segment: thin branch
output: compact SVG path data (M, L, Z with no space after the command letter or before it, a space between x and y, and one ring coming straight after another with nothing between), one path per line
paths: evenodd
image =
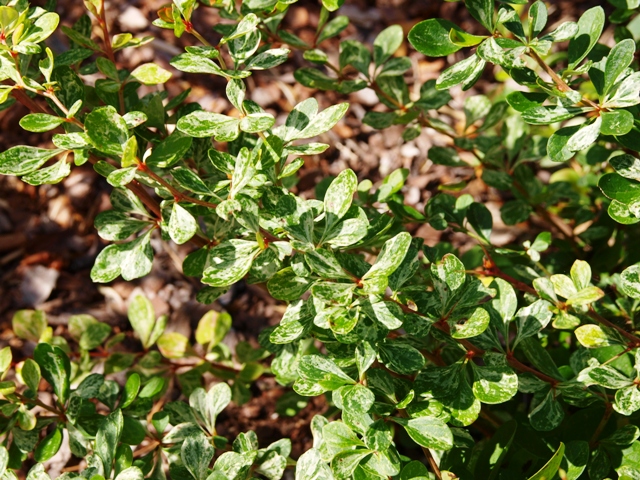
M183 193L178 190L144 164L140 163L138 166L139 170L145 173L158 183L168 190L174 197L178 201L182 201L196 204L214 209L219 205L194 198Z
M528 52L529 56L534 59L539 66L549 75L557 87L559 91L564 92L568 92L572 90L566 82L539 56L535 50L530 48ZM599 109L598 105L592 101L588 99L583 97L581 102L586 105L594 108Z
M98 22L102 31L102 35L106 54L108 59L115 65L116 65L115 55L113 50L111 37L108 28L106 17L106 12L104 0L102 0L99 13ZM124 84L121 85L118 91L119 106L120 114L126 113L123 88Z
M65 418L64 412L54 407L48 405L37 399L32 399L25 396L17 392L13 392L13 396L14 395L23 403L27 403L38 406L52 413L56 414L60 418Z
M630 347L635 348L640 347L640 338L627 331L621 327L611 322L599 314L591 306L588 313L588 316L597 322L606 326L612 329L614 329L630 341Z
M600 435L606 426L613 412L613 408L611 403L607 402L603 416L589 442L590 447L592 450L595 446Z
M534 375L538 378L548 383L553 387L558 384L561 380L556 379L534 369L526 365L521 362L510 352L507 356L507 360L510 365L518 370L530 373Z

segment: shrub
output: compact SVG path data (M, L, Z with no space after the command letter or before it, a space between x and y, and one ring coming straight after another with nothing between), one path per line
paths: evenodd
M463 52L465 57L411 93L407 80L413 62L395 54L405 39L401 26L383 29L370 47L354 40L341 40L336 64L323 46L347 27L349 18L334 13L343 2L324 0L313 45L281 26L292 0L208 1L226 21L213 27L220 41L213 46L194 28L195 0L178 0L159 11L155 25L199 41L170 62L175 70L223 77L233 114L211 113L188 101L188 90L171 99L159 89L140 97L140 86L167 83L172 73L151 62L129 71L117 68L114 53L152 41L126 33L110 36L102 0L85 0L87 9L102 31L102 39L91 39L91 21L85 15L71 28L61 26L72 48L56 55L42 43L58 28L58 14L20 1L0 8L0 100L5 108L17 100L32 111L19 122L29 132L53 132L53 148L17 145L0 154L0 171L34 185L60 182L74 166L88 162L113 186L112 209L97 215L97 233L110 244L99 253L90 275L95 283L146 276L153 263L152 236L197 247L184 261L183 272L204 282L197 299L209 305L238 281L265 283L272 297L288 304L280 324L260 332L260 350L243 347L236 350L237 367L222 340L232 320L212 311L200 321L193 346L185 336L164 332L167 318L157 319L145 297L133 298L128 317L142 347L140 355L117 349L123 336L86 314L70 318L67 338L52 335L43 312L21 311L13 319L15 335L37 344L33 357L13 366L9 346L0 352L3 381L1 471L8 477L33 457L28 479L46 478L43 463L59 450L65 430L73 455L84 459L81 473L64 473L64 478L166 478L204 480L282 477L294 465L296 479L355 478L570 479L639 478L640 341L634 321L640 306L640 258L634 246L640 220L640 130L637 123L640 85L636 59L636 1L614 0L615 47L599 43L607 19L602 7L589 8L578 20L549 29L544 2L465 0L467 10L486 32L476 36L445 19L426 19L412 27L407 40L421 53L432 58ZM349 109L345 102L321 110L313 97L294 106L283 125L248 98L245 81L254 71L274 68L288 60L292 49L316 66L297 69L294 78L306 87L346 94L367 88L374 90L383 108L367 112L362 122L378 130L402 124L404 141L412 141L426 128L447 136L450 142L430 148L429 161L468 172L463 184L443 184L421 212L405 203L402 190L410 172L397 169L376 185L348 170L317 185L315 200L296 196L296 174L308 155L321 155L330 145L312 141L334 127ZM291 443L284 439L260 449L255 432L242 433L230 444L216 432L216 417L232 399L241 404L250 394L248 386L265 372L295 392L281 400L281 411L295 414L302 398L326 394L336 413L312 419L313 447L296 460L290 459ZM507 246L491 241L495 214L463 188L476 178L502 199L501 222L528 227L526 234ZM445 241L431 246L412 234L420 224L464 235L477 245L464 253ZM494 88L490 95L468 95L462 113L448 107L453 87L469 91L483 75ZM187 401L164 402L164 395L175 376ZM40 400L41 376L54 396L55 405ZM222 381L204 391L202 376L207 371ZM127 372L124 386L113 380L115 372ZM100 73L92 87L82 77ZM195 361L176 373L184 357Z

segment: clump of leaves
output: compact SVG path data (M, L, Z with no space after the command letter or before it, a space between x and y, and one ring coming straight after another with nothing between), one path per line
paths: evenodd
M287 304L281 323L260 333L260 349L238 345L235 364L223 340L232 319L212 311L200 321L194 340L170 331L142 296L132 300L129 318L143 350L140 355L117 350L121 335L86 314L70 318L67 339L53 335L42 312L18 312L13 332L36 345L34 355L12 370L9 347L0 352L0 369L16 379L4 382L2 472L18 469L31 454L37 462L28 478L45 476L43 463L59 450L65 429L73 455L84 459L81 473L65 473L65 477L212 479L280 478L293 465L296 479L473 478L639 478L640 342L635 324L640 305L640 260L635 247L640 219L640 131L637 126L640 80L636 56L638 2L615 0L616 45L599 43L607 18L601 6L589 9L576 21L549 27L545 2L466 0L464 6L486 32L477 36L444 19L425 19L410 30L407 41L422 54L433 57L472 52L443 71L437 80L408 88L412 61L396 54L406 38L400 25L383 29L370 47L354 40L343 40L334 65L323 46L347 27L349 18L335 13L342 1L323 0L316 36L309 44L282 26L292 1L258 0L204 2L227 20L215 26L217 44L211 44L191 23L198 6L193 0L177 1L159 11L155 25L199 41L170 62L179 71L222 77L233 114L211 113L188 101L188 90L171 99L160 89L140 97L140 87L164 84L173 74L155 64L138 65L132 72L118 68L114 52L148 43L152 39L108 34L103 1L85 2L103 32L102 39L92 40L89 16L63 29L73 48L57 55L43 44L58 26L58 15L22 2L0 7L0 98L3 108L18 100L32 111L19 124L33 132L53 131L53 149L18 145L0 154L0 173L19 176L30 185L60 182L74 166L90 162L113 188L111 209L97 215L98 234L110 243L98 256L90 276L96 282L138 278L150 272L153 260L152 236L195 247L182 264L185 275L202 278L198 300L210 305L236 282L264 283L274 298ZM296 70L295 79L307 87L346 94L370 87L381 101L362 121L377 130L400 124L407 143L429 128L449 139L429 150L430 161L469 172L462 183L443 185L421 211L404 203L403 188L411 172L397 169L376 185L348 169L318 186L316 199L301 198L294 188L306 155L320 155L331 146L318 141L347 114L347 102L321 108L313 97L296 104L282 124L248 97L245 78L288 61L291 50L300 50L310 66ZM261 449L254 433L242 433L229 446L216 432L216 418L231 400L240 405L251 397L250 385L264 374L291 389L277 405L278 415L295 416L308 397L327 395L331 409L312 420L313 447L293 461L286 438ZM527 233L508 245L496 244L492 210L464 190L473 179L495 190L503 200L499 214L505 226L529 226ZM444 241L430 246L410 233L421 224L467 236L477 246L463 253ZM451 88L471 89L482 76L494 79L490 95L468 95L462 113L449 107ZM175 379L187 401L163 402L163 396ZM54 403L39 400L41 376L53 391ZM223 380L205 391L202 376L205 372ZM111 375L125 371L127 381L119 385ZM100 74L91 86L84 81L87 74ZM105 373L92 373L99 362Z

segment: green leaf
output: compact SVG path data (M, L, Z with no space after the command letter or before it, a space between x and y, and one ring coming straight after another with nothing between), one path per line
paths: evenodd
M270 49L252 57L245 63L246 68L250 70L264 70L273 68L283 63L287 60L291 50L284 48L277 48L275 49Z
M620 282L619 287L624 294L636 299L640 297L640 265L636 264L631 266L627 268L621 273L620 278Z
M568 442L565 449L564 460L561 468L565 471L567 480L576 480L581 476L587 465L589 457L589 444L585 441L574 441Z
M597 325L589 324L578 327L575 331L576 338L577 338L581 345L587 348L600 348L618 344L621 343L614 334L604 327Z
M408 39L412 46L421 53L427 56L434 57L442 57L457 52L461 47L452 42L450 38L451 29L463 33L465 32L450 21L438 18L425 20L416 24L410 31L408 35Z
M610 158L609 163L616 171L617 173L626 178L638 181L640 181L640 160L629 154L621 154Z
M341 7L344 2L344 0L322 0L322 4L324 8L325 8L330 12L336 11L337 9Z
M514 343L514 348L523 339L537 334L548 325L553 315L551 309L551 304L545 300L538 300L531 304L518 310L516 317L518 328L518 334Z
M0 153L0 174L5 175L15 175L19 176L27 174L36 170L42 166L48 160L62 152L62 149L45 149L28 146L17 146Z
M465 0L465 4L470 14L486 28L489 32L493 33L494 27L494 0Z
M228 42L234 39L239 38L253 32L256 28L260 20L254 13L249 13L243 17L241 21L237 24L235 29L229 34L224 37L223 38L220 43L223 44Z
M538 36L546 26L548 13L546 5L542 1L538 0L531 6L528 13L529 25L529 31L528 36L530 40Z
M21 372L21 376L25 383L32 392L37 392L40 383L41 377L41 371L39 365L32 359L29 358L24 361Z
M488 208L482 204L474 201L469 207L467 214L467 220L472 227L479 235L483 239L488 243L490 243L490 237L493 225L492 215Z
M204 315L200 320L195 335L196 341L202 345L209 345L209 349L217 345L222 341L230 329L232 322L232 318L228 313L211 310Z
M218 415L228 406L231 401L232 396L232 392L227 383L222 382L216 384L208 390L206 398L206 418L213 432Z
M144 295L137 295L129 302L128 315L129 321L132 327L137 334L145 349L150 347L150 339L156 319L155 313L151 303Z
M385 202L402 189L410 173L408 169L396 169L383 179L383 181L378 190L377 195L378 202ZM438 147L433 147L430 151L432 150Z
M275 118L271 115L267 113L253 113L248 115L241 119L239 126L242 131L249 133L253 133L262 132L269 129L273 126L275 122Z
M423 416L410 419L392 417L393 421L403 426L409 435L415 442L424 447L439 450L450 450L453 446L453 436L451 431L441 419L427 416Z
M345 29L349 24L349 18L343 15L339 15L334 18L327 23L326 24L318 36L316 44L320 45L319 44L325 40L329 38L333 37L337 35Z
M129 167L127 168L113 170L107 177L107 182L111 185L115 187L120 187L124 186L133 181L137 171L137 167Z
M364 447L364 444L347 424L340 421L334 421L329 423L325 423L322 427L322 438L324 445L331 455L332 455L341 451L350 450L360 447Z
M22 177L22 181L31 185L55 184L60 182L70 174L71 165L66 158L62 158L57 162L50 166L28 174Z
M109 155L120 157L123 152L123 147L129 137L129 134L125 120L119 115L114 107L110 106L98 107L88 114L85 120L85 127L91 141L95 145L97 149Z
M47 12L36 19L32 26L28 31L27 35L20 39L20 43L31 43L36 44L41 42L48 38L56 29L59 23L59 17L57 13Z
M513 109L519 112L524 112L531 108L541 106L548 97L547 93L535 92L523 92L517 91L507 95L506 100Z
M155 63L149 63L140 65L131 72L131 77L146 85L153 85L164 84L171 78L172 74Z
M21 127L27 131L36 132L45 132L53 129L65 122L65 119L52 115L41 113L32 113L24 116L19 122Z
M157 339L157 345L160 352L165 358L172 359L176 359L185 357L189 348L189 342L188 338L181 334L176 332L165 332Z
M343 372L334 362L329 359L319 355L305 355L300 361L298 365L298 372L301 378L307 382L311 382L319 387L323 392L335 390L344 385L356 384L356 382Z
M203 56L189 53L183 53L172 59L170 63L173 67L181 71L191 73L207 73L222 76L226 76L222 69L212 60Z
M598 183L599 188L601 189L605 196L626 205L629 205L640 200L640 183L626 178L616 173L609 173L602 176Z
M254 259L261 250L257 242L238 239L231 239L220 244L209 251L207 262L207 266L204 271L202 281L207 284L216 287L222 287L230 285L238 281L248 273L252 265Z
M598 300L604 296L604 292L600 289L593 286L584 288L577 293L567 298L566 304L573 306L582 306L587 305L594 302Z
M629 133L633 127L634 123L634 118L632 113L626 110L615 110L601 113L602 123L599 131L604 135L611 135L620 136Z
M345 114L349 107L349 103L339 103L328 108L311 118L307 126L295 136L296 139L303 139L315 137L330 130Z
M165 380L161 377L152 377L149 381L139 393L138 396L141 398L151 398L161 392L165 385Z
M131 466L133 467L128 467L119 472L115 478L115 480L144 480L144 475L142 471L137 466Z
M64 405L69 395L69 383L71 372L71 368L69 359L62 349L50 345L45 343L39 343L34 350L34 359L38 364L45 379L52 387L54 392L58 399L59 404Z
M286 267L278 272L268 281L267 286L270 294L275 298L280 300L291 301L296 300L310 288L313 282L310 278L298 276L291 267Z
M331 250L323 249L321 248L307 252L304 257L307 264L311 270L319 275L319 276L331 279L351 279L351 276L347 274L340 264Z
M588 262L581 260L576 260L572 266L570 272L571 278L577 290L581 290L590 286L592 274L591 268Z
M639 218L630 210L628 206L619 202L615 200L612 200L607 209L609 216L617 222L625 225L629 225L634 224L640 222L640 218Z
M184 116L178 120L177 129L186 134L193 137L200 138L214 137L218 141L230 141L235 139L239 134L239 128L240 120L221 114L203 111L196 111Z
M131 405L136 398L140 389L140 376L134 372L128 377L123 390L122 398L120 408L122 409L126 408Z
M373 293L380 293L380 287L384 285L383 291L386 287L387 281L387 277L393 273L400 265L406 255L411 244L411 235L406 232L402 232L389 240L385 243L379 254L375 264L366 272L362 279L365 284L365 289ZM380 279L383 279L382 284Z
M358 449L354 450L347 450L337 453L333 458L331 462L331 468L336 479L346 479L353 478L352 476L355 470L365 457L371 454L372 450L362 449Z
M527 123L535 125L546 125L570 119L582 113L589 111L589 108L575 107L568 107L557 105L559 106L537 106L527 109L522 113L522 117Z
M456 291L464 284L466 276L464 264L454 255L450 254L446 254L440 263L431 265L431 272L435 280L439 280L435 285L437 290L440 295L442 300L446 299L450 295L446 291L447 286L449 291Z
M16 336L22 339L38 343L47 329L47 321L45 312L38 310L19 310L14 315L12 319L12 329Z
M452 29L449 34L451 41L455 44L461 47L468 47L475 46L479 44L488 37L484 36L473 35L466 32L461 32L457 30Z
M640 409L640 391L635 384L630 386L618 389L615 394L615 401L613 405L614 410L622 415L629 416L631 415Z
M388 60L398 49L401 45L403 40L403 31L401 26L397 25L392 25L383 30L376 38L373 43L373 57L376 67L378 67Z
M208 439L202 434L186 436L181 448L181 458L183 463L196 480L205 480L208 475L208 467L214 455L214 447L210 444Z
M55 428L40 442L34 452L34 459L38 462L45 462L55 455L59 450L62 443L62 430L59 428Z
M529 477L529 480L552 480L558 471L560 467L564 455L565 449L565 445L561 442L558 449L547 463L537 472L533 476Z
M615 85L608 99L603 102L603 107L608 108L624 108L636 105L640 102L640 98L639 94L640 88L640 72L634 72L619 83L620 84Z
M371 61L371 55L369 51L362 43L355 40L343 40L340 44L339 67L341 71L348 65L353 66L358 71L365 75L368 75Z
M2 6L0 9L0 26L3 30L7 29L15 24L15 23L19 18L19 13L15 8L6 6Z
M518 377L511 367L508 366L505 355L489 352L484 358L486 366L480 367L473 364L473 368L474 380L472 388L475 397L483 403L490 404L498 404L506 402L512 398L517 392L518 388Z
M195 219L187 210L176 202L174 202L168 226L169 235L174 242L179 245L183 244L190 240L196 233L198 227Z
M483 333L489 325L490 321L490 316L484 308L480 307L474 309L470 316L463 322L460 318L452 326L452 330L451 337L457 339L470 338L475 337Z
M482 72L486 64L485 60L475 54L445 69L437 79L436 86L437 90L446 90L463 83L463 91L467 85L472 85Z
M611 50L606 61L604 75L604 86L602 94L604 97L609 93L620 77L632 63L636 49L635 41L632 39L625 39L615 45Z
M576 154L567 147L568 140L578 131L579 126L572 126L559 129L552 134L547 144L547 153L552 160L558 162L563 162L572 158Z
M325 194L324 202L326 217L326 231L330 231L334 224L344 217L352 204L353 196L357 189L358 181L356 175L350 168L341 172L331 183Z
M513 200L505 202L500 210L501 218L506 225L512 226L525 221L528 219L533 211L533 209L526 201L520 200Z
M110 335L111 333L111 328L108 324L96 321L89 323L79 339L79 346L85 350L91 350L103 344Z
M149 222L138 220L123 213L112 210L100 212L96 217L94 224L98 231L98 235L102 238L110 241L125 240L145 227L150 225Z
M117 445L120 439L122 433L124 420L121 410L118 409L104 418L96 434L95 447L95 453L101 458L105 472L111 472L114 457Z
M320 453L316 448L312 448L301 455L297 461L295 471L295 480L333 480L333 475L329 466L323 461Z
M149 166L153 166L161 168L167 168L173 165L181 159L187 152L192 145L193 139L189 136L182 134L180 131L176 130L159 144L155 145L150 156L146 159L145 163Z
M529 414L529 418L531 425L535 430L544 432L553 430L561 423L564 416L564 411L556 398L556 394L555 390L551 389L542 398L538 398Z
M476 477L491 480L497 478L500 468L510 450L517 429L518 423L513 420L509 420L500 426L498 429L486 443L478 457L474 472Z
M564 22L553 31L547 34L540 38L540 40L548 40L554 42L561 42L571 40L575 36L579 29L578 24L574 22Z
M394 341L386 341L378 346L380 359L390 371L403 375L408 375L416 372L423 368L425 364L425 360L422 354L415 348L407 344Z
M599 39L603 29L605 21L605 13L601 6L597 6L588 10L582 15L578 21L578 30L569 43L568 54L569 68L573 69L584 59L593 48Z

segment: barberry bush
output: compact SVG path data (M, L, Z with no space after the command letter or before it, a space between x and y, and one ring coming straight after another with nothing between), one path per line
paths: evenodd
M227 314L210 311L199 323L194 340L166 329L167 317L157 318L147 298L132 299L128 318L141 346L137 354L119 348L124 336L89 315L71 316L65 336L54 336L42 311L19 311L12 320L15 335L35 345L33 357L14 363L10 346L1 350L0 471L8 480L28 468L27 480L47 479L46 463L66 441L79 466L63 478L212 480L262 478L331 479L640 479L640 338L635 324L640 305L640 260L637 246L640 218L640 75L636 58L638 1L611 0L615 9L608 17L600 6L587 10L578 20L549 27L545 2L465 0L465 7L479 25L471 34L449 20L431 18L414 24L407 41L424 56L456 58L436 79L417 86L411 60L396 53L406 39L401 26L386 27L370 45L346 39L335 52L327 44L350 24L339 12L341 0L323 0L316 34L311 44L281 26L293 0L178 0L159 11L155 26L195 38L170 64L178 71L224 78L232 114L212 113L188 101L189 90L170 99L160 87L141 96L141 87L165 84L173 73L151 62L129 71L118 67L116 52L151 43L152 38L110 34L103 0L84 0L88 14L71 27L60 25L52 4L32 8L23 0L1 1L0 10L0 100L4 109L19 101L31 111L19 123L30 132L52 132L52 147L14 146L0 154L0 173L37 185L61 182L74 167L90 162L112 187L111 208L95 218L99 236L109 243L98 255L90 275L94 282L137 279L149 273L154 259L151 237L194 247L182 266L185 275L202 279L198 300L210 305L237 282L261 283L287 307L279 325L262 330L259 349L240 343L233 354L222 340L233 322ZM313 200L296 195L297 174L307 156L321 156L331 145L317 142L349 112L346 101L321 109L314 97L296 104L282 124L249 98L245 80L258 70L273 69L298 50L309 66L295 70L295 79L304 86L346 95L369 87L381 102L362 121L377 130L401 124L405 142L428 130L445 136L449 142L429 149L430 162L470 172L462 184L444 184L421 212L405 203L402 191L410 172L400 168L376 184L348 169L318 184ZM279 402L283 414L294 415L306 397L325 395L332 408L312 420L313 447L294 460L287 438L262 447L253 431L228 439L218 435L215 420L231 401L241 405L252 395L249 386L264 374L293 389ZM491 240L495 213L464 189L471 180L481 181L503 199L499 215L506 226L529 227L520 244L497 245ZM430 246L413 234L421 223L468 237L475 247L463 253L445 241ZM223 21L213 27L218 43L210 44L191 22L204 8L215 8ZM489 95L468 94L462 112L449 108L451 89L471 90L480 79L491 86ZM67 52L53 52L45 42L58 27L70 40ZM613 24L615 42L600 42L606 24ZM178 383L182 397L167 403L166 396Z

